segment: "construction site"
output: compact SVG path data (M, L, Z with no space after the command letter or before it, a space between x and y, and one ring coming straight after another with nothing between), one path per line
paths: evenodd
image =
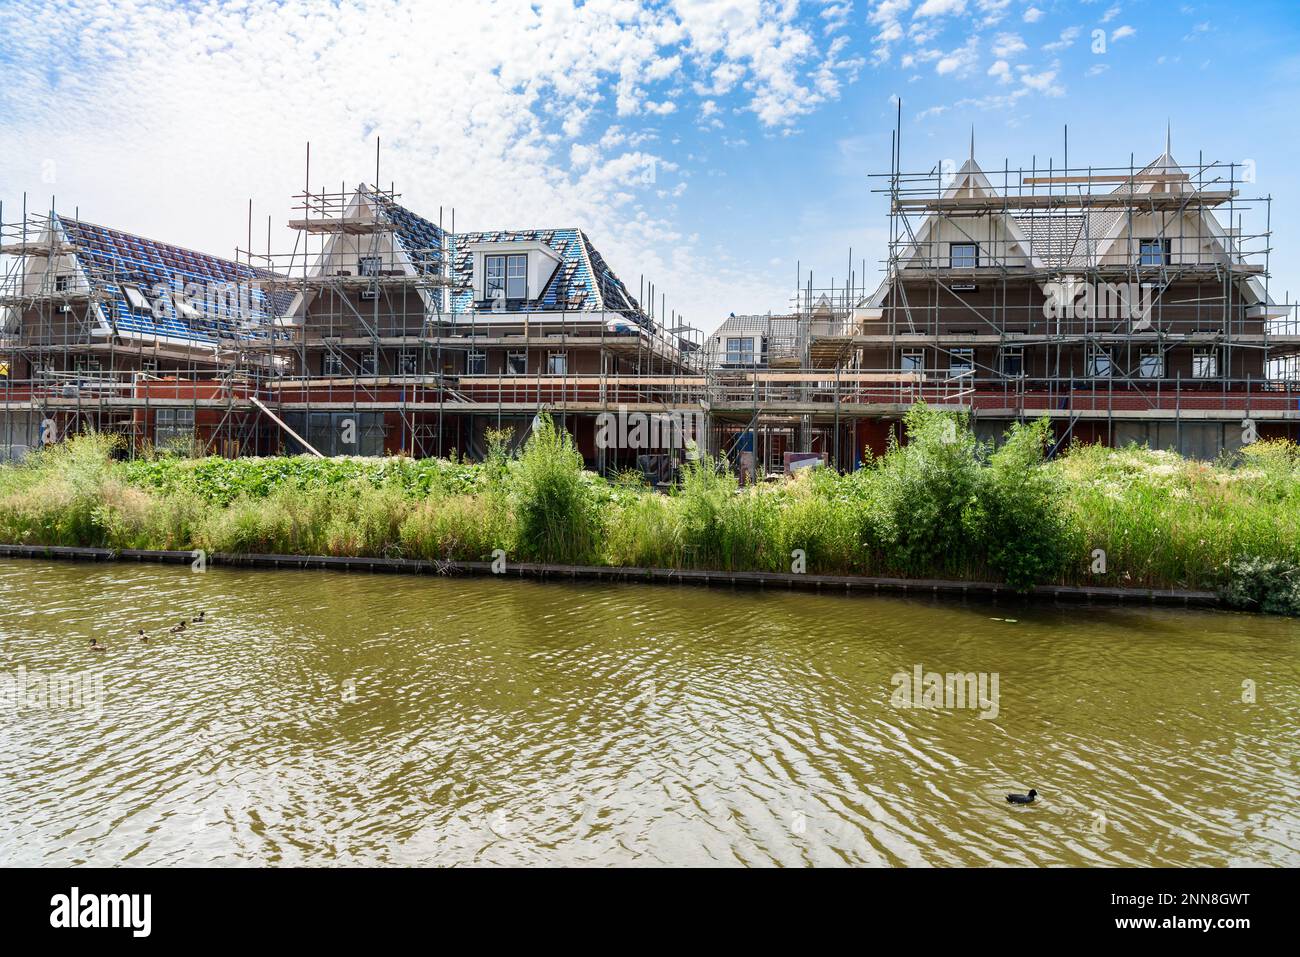
M291 202L292 249L273 250L269 220L265 247L254 252L251 206L247 238L227 260L45 210L0 208L0 456L11 460L75 432L93 430L122 434L126 456L164 447L188 454L483 456L491 429L524 439L536 415L546 411L572 433L588 466L606 474L633 467L666 481L689 443L607 442L601 416L690 416L704 423L691 442L754 480L814 462L848 470L880 452L914 402L967 411L981 434L995 440L1014 421L1050 416L1058 449L1073 440L1120 445L1135 442L1207 459L1261 437L1297 437L1300 337L1294 305L1270 298L1271 205L1237 163L1176 163L1169 146L1152 162L1101 168L1048 164L986 172L974 158L919 171L905 171L896 129L888 169L872 179L888 218L888 247L821 287L800 270L797 293L776 314L732 316L707 336L686 322L642 275L634 295L579 226L458 232L452 216L418 214L376 182L335 190L305 188Z

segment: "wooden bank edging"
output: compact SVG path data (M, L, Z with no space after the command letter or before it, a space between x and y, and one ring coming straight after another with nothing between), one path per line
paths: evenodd
M257 554L209 553L204 558L211 565L288 569L315 569L410 574L456 575L463 574L555 580L561 579L684 584L762 588L772 586L829 593L862 594L888 593L1020 600L1035 599L1050 601L1221 607L1222 603L1214 591L1046 585L1025 594L993 582L777 573L600 566L575 566L508 562L504 572L494 573L492 562L433 561L405 559ZM0 557L102 561L125 561L189 564L195 561L196 552L0 544Z

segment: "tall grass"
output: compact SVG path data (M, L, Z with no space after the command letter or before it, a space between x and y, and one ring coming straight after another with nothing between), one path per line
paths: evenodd
M820 469L783 482L740 488L734 476L707 457L688 464L676 489L659 495L628 475L611 484L585 471L572 438L543 415L517 456L507 433L489 437L489 460L480 466L445 461L268 459L115 461L116 439L96 434L77 436L0 470L0 542L34 544L481 560L502 548L513 560L752 571L955 577L1005 582L1018 590L1049 582L1218 589L1241 608L1300 611L1300 448L1289 442L1260 442L1213 464L1146 449L1076 445L1054 461L1044 461L1051 434L1047 421L1013 426L997 447L978 441L965 417L917 405L905 418L905 442L892 440L885 455L850 475Z

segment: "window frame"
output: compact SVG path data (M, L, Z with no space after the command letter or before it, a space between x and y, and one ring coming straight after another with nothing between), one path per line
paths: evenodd
M487 354L486 350L476 349L471 349L467 351L466 366L466 375L487 375ZM476 372L475 365L479 363L480 367Z
M506 300L522 300L528 299L528 254L507 254L506 259L504 286ZM516 265L520 267L519 273L514 275Z
M547 375L568 375L568 353L563 351L557 351L555 352L549 352L547 356ZM560 360L560 368L556 370L556 360Z
M978 243L967 241L949 243L949 269L974 269L979 268L980 259ZM969 264L966 260L964 256L960 265L956 260L956 252L959 247L964 249L968 247L971 251Z
M973 347L956 347L948 350L949 356L949 365L948 370L949 378L955 378L968 373L973 374L975 370L975 356ZM966 361L962 363L957 362L959 355L964 356Z
M900 372L913 372L924 374L926 367L926 350L922 348L902 349L900 353ZM909 360L915 360L914 364L909 365Z
M418 353L408 350L399 351L397 358L398 374L405 376L419 375L419 357Z
M1165 358L1164 351L1158 348L1142 350L1139 354L1138 377L1148 379L1163 379L1165 375ZM1153 370L1148 367L1148 359L1156 359L1156 365Z
M322 377L341 377L345 376L345 371L342 357L338 355L330 353L326 353L323 357L322 362Z
M727 365L754 365L756 352L755 345L755 336L724 336L724 360Z
M999 371L1003 378L1026 378L1024 362L1024 346L1005 346L999 352ZM1014 358L1018 365L1017 371L1013 372L1007 372L1007 362L1008 358Z
M1171 262L1171 238L1150 237L1138 239L1138 266L1143 267L1167 267ZM1160 262L1148 261L1148 247L1159 249Z
M505 372L508 375L528 375L528 354L527 350L511 350L506 353ZM522 359L522 368L517 371L513 369L513 363L518 359Z
M1087 378L1111 378L1114 374L1114 358L1108 349L1101 347L1091 347L1087 353L1085 370ZM1104 360L1105 366L1105 372L1097 371L1100 369L1099 360Z
M498 298L495 294L499 289L501 294L499 298L504 299L506 295L506 264L507 256L503 254L484 254L484 300L490 301ZM499 268L499 274L494 276L494 267Z
M380 274L382 268L383 260L382 256L373 254L358 255L358 276L369 278L377 278Z
M1216 379L1220 377L1218 363L1219 351L1218 347L1194 347L1192 352L1191 365L1191 377L1195 379ZM1204 371L1203 362L1209 359L1209 372Z

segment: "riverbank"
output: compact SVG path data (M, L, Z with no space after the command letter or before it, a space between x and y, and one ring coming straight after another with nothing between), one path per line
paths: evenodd
M1216 593L1231 607L1293 614L1300 610L1300 448L1289 442L1256 443L1231 460L1210 465L1151 450L1077 446L1047 462L1047 423L1015 426L995 451L979 443L963 417L918 407L907 416L908 441L850 476L819 470L795 480L744 489L703 461L690 466L672 495L654 493L630 475L608 482L586 471L568 436L543 418L518 457L507 454L508 436L494 436L488 461L479 465L444 460L374 459L187 459L165 456L115 462L108 436L80 436L0 470L0 542L16 545L369 559L439 563L490 563L695 573L943 582L1026 593L1041 587Z
M798 590L850 595L884 594L1020 601L1035 599L1061 603L1076 602L1122 605L1143 604L1188 607L1214 607L1223 603L1214 591L1049 585L1037 586L1027 592L1011 590L1004 584L989 582L761 572L732 572L682 569L560 565L529 563L449 561L337 556L268 554L229 554L192 551L8 545L0 544L0 558L191 565L196 571L209 565L284 570L316 570L438 576L493 576L530 580L608 581L649 584L687 584L714 587Z

